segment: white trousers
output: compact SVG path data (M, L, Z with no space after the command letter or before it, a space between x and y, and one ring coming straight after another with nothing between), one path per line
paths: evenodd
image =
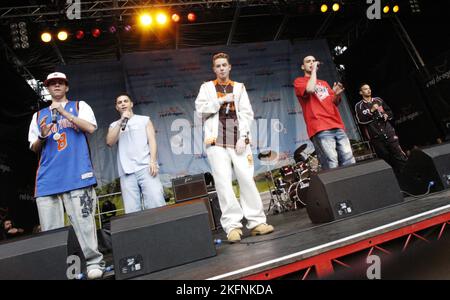
M253 178L254 171L253 156L249 145L244 153L237 155L233 148L225 148L218 146L211 146L206 149L206 153L210 164L222 213L221 220L221 224L224 230L228 234L233 228L243 228L241 221L245 217L247 221L247 228L251 229L261 224L266 222L262 201ZM232 171L233 167L240 189L240 201L237 200L232 185Z

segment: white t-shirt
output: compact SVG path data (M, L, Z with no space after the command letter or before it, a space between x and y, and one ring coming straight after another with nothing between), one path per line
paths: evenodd
M118 166L118 172L119 176L123 176L125 174L131 174L150 166L150 149L147 135L146 128L150 120L149 116L143 116L134 114L128 121L124 131L120 130L118 144L117 162ZM110 126L110 128L117 126L119 121L115 121Z
M87 103L83 101L79 101L79 107L78 118L82 119L90 123L96 127L97 129L97 124L95 116L92 109ZM40 131L36 118L37 118L37 112L33 114L32 120L30 124L28 138L28 140L30 143L29 147L31 148L32 145L38 138ZM63 102L62 105L64 108L67 102ZM50 107L46 108L50 110Z

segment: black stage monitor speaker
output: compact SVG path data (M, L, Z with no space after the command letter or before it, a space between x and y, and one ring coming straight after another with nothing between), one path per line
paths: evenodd
M115 272L116 279L125 279L184 264L216 255L216 252L209 223L208 212L203 202L196 202L183 205L171 205L147 210L116 217L111 220L111 231Z
M307 211L310 218L313 223L323 223L355 215L394 204L402 202L403 198L396 178L392 169L384 160L376 160L370 162L355 164L353 165L325 171L312 175L307 196Z
M433 192L443 190L449 188L450 184L450 143L448 143L421 149L416 149L412 150L407 163L401 174L399 181L403 190L411 194L417 195L426 193L430 182L433 181L434 185L430 187L430 191Z
M0 243L0 280L60 280L75 279L76 275L85 271L85 260L72 227L64 227L64 228L43 232L35 235ZM72 255L76 256L80 259L73 259Z
M205 177L204 174L197 174L195 175L190 175L178 178L172 179L172 185L174 193L174 197L176 202L186 201L191 199L200 198L204 197L208 195L207 188L205 181Z

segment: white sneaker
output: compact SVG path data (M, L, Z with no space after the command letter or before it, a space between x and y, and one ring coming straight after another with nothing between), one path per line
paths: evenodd
M103 275L103 271L101 269L95 268L96 269L92 269L88 271L87 275L88 279L98 279L102 277Z

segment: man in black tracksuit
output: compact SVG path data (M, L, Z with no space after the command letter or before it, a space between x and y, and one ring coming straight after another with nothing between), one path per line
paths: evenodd
M374 148L376 153L379 158L383 159L392 166L396 174L400 173L405 165L407 160L405 153L402 150L397 136L394 129L389 121L393 119L392 111L382 99L377 97L372 98L370 86L367 84L360 85L360 95L364 98L355 105L355 110L358 123L362 125L363 132L369 140Z

